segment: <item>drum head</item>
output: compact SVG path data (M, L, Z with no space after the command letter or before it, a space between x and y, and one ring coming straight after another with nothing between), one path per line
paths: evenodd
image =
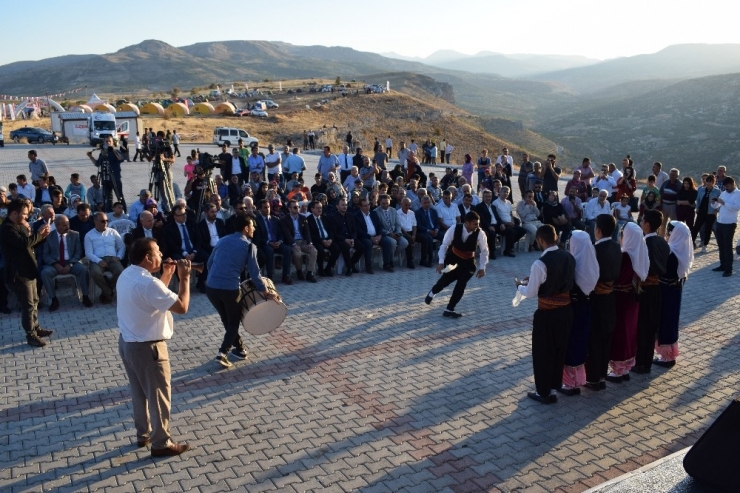
M279 327L285 319L287 315L287 306L283 303L272 300L265 300L253 306L242 315L242 327L249 333L255 335L260 335L265 334Z

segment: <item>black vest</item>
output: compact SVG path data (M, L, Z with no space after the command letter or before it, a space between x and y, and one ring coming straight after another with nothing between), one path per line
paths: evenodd
M547 275L545 282L539 286L538 297L545 298L564 293L569 293L573 287L575 276L575 259L571 254L564 250L557 249L544 254L539 260L545 264Z
M648 275L655 275L660 276L665 275L668 258L671 252L667 242L662 237L656 236L652 236L645 239L648 251L650 264Z
M616 242L612 240L608 240L595 245L595 249L598 265L599 263L599 277L598 281L601 283L610 282L614 282L618 279L621 266L622 253L620 245Z
M466 252L470 252L474 253L477 247L478 235L480 230L478 229L471 233L465 242L462 241L462 232L465 224L458 224L455 226L455 230L451 246L461 251Z

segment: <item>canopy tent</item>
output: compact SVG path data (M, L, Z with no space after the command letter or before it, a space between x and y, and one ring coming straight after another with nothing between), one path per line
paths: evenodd
M87 113L92 113L93 111L91 107L85 104L80 105L74 106L70 108L70 111L74 112Z
M227 102L223 102L218 104L215 108L215 112L221 114L230 115L234 115L236 111L235 106L231 103Z
M189 115L189 109L185 104L177 102L179 103L173 103L168 106L165 112L166 115L171 116L178 116L176 117L182 116Z
M206 114L210 114L214 112L214 106L209 103L196 103L193 107L190 114L200 114L202 115Z
M87 103L87 105L93 108L98 105L101 104L106 104L107 100L100 99L94 92Z
M156 103L146 103L141 109L141 114L160 115L164 115L164 108L160 104Z
M93 107L93 111L100 112L111 113L115 113L116 111L115 107L109 104L105 103L103 104L97 104L97 105Z

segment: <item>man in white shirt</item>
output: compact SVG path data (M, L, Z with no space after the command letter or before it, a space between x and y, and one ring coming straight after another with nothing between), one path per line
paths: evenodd
M400 148L398 152L397 151L397 156L399 160L399 165L400 163L405 170L407 166L407 160L409 156L412 152L406 146L405 142L403 140L400 144Z
M280 153L275 152L274 145L270 144L268 147L268 153L264 158L267 175L267 181L270 182L274 181L279 182L280 178L281 170L281 157Z
M27 181L26 175L21 174L17 176L17 183L18 187L17 189L18 193L22 195L29 200L34 201L36 193L35 188L33 184Z
M97 211L94 215L94 229L87 233L84 240L85 254L89 261L89 268L94 281L101 289L100 301L104 304L110 304L112 300L113 288L123 270L121 260L125 254L125 244L116 230L107 227L108 221L107 214ZM103 275L106 271L112 274L110 281Z
M526 190L523 199L517 204L516 209L518 215L526 232L526 240L529 251L537 248L535 237L537 230L543 223L539 220L541 213L534 199L534 190Z
M617 185L620 178L622 178L623 174L616 166L614 163L609 163L609 176L613 179L614 183L611 189L611 201L612 203L617 201L618 185Z
M385 150L389 157L391 156L393 142L390 135L385 139Z
M339 162L340 180L341 183L344 183L347 178L350 174L353 167L353 156L350 152L349 147L345 145L342 150L343 151L336 156Z
M510 177L513 173L513 157L509 153L508 148L504 147L502 150L502 154L497 157L495 164L502 164L505 174Z
M594 236L596 217L603 214L612 215L611 205L609 203L607 199L609 191L605 190L600 190L597 200L591 199L586 205L585 215L586 229L589 233L593 242L595 242L595 236Z
M190 262L186 260L162 262L161 252L153 239L139 239L132 244L130 255L131 265L120 275L116 287L119 294L117 307L118 325L120 332L118 347L129 380L138 448L152 443L151 455L155 457L180 455L191 447L186 443L176 443L171 440L169 429L171 402L171 370L166 341L172 337L174 330L173 318L170 312L184 314L188 312L190 295L189 288ZM178 294L173 293L167 287L176 268L180 281ZM161 280L151 276L162 268Z
M501 222L501 226L503 226L502 233L505 239L504 250L503 255L509 257L515 257L513 250L514 245L526 234L526 230L518 224L513 216L511 202L507 199L511 191L509 187L503 186L500 190L498 198L491 203L495 207Z
M718 245L720 266L711 270L715 271L723 271L723 277L730 277L732 273L734 257L733 250L733 240L737 224L738 216L740 209L740 192L736 187L735 181L732 177L726 176L723 181L724 190L717 199L713 199L710 203L711 208L717 209L717 217L715 225L715 234Z
M417 226L416 216L414 212L411 208L411 200L405 196L401 201L401 209L395 210L397 217L397 222L400 232L399 246L404 246L406 253L407 267L411 269L415 268L413 261L413 251L417 238L416 232ZM422 245L421 248L424 249L426 245ZM418 237L423 240L424 238Z
M610 196L613 188L617 186L616 180L613 179L609 174L609 165L602 165L601 169L601 173L594 179L593 183L593 187L599 190L606 190Z
M450 227L460 223L460 213L457 205L452 203L451 197L452 195L449 190L445 190L442 194L442 201L435 205L435 209L437 210L440 222L440 229L443 235Z
M652 173L655 177L655 185L659 190L663 183L669 179L669 174L662 170L662 162L654 162L652 169Z

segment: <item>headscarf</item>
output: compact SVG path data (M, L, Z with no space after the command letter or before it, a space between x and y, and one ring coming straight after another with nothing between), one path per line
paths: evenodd
M569 250L575 259L575 282L584 294L588 295L595 287L598 281L600 271L598 262L596 257L595 248L591 242L589 234L584 231L574 231L571 236L569 246Z
M643 281L647 278L649 267L649 258L647 246L644 239L642 229L635 222L628 222L624 227L622 232L623 236L622 241L622 252L627 253L631 260L633 269L636 275Z
M693 244L689 228L684 222L676 221L671 221L669 224L674 227L670 232L668 243L670 250L678 259L678 278L681 279L687 277L694 261Z

